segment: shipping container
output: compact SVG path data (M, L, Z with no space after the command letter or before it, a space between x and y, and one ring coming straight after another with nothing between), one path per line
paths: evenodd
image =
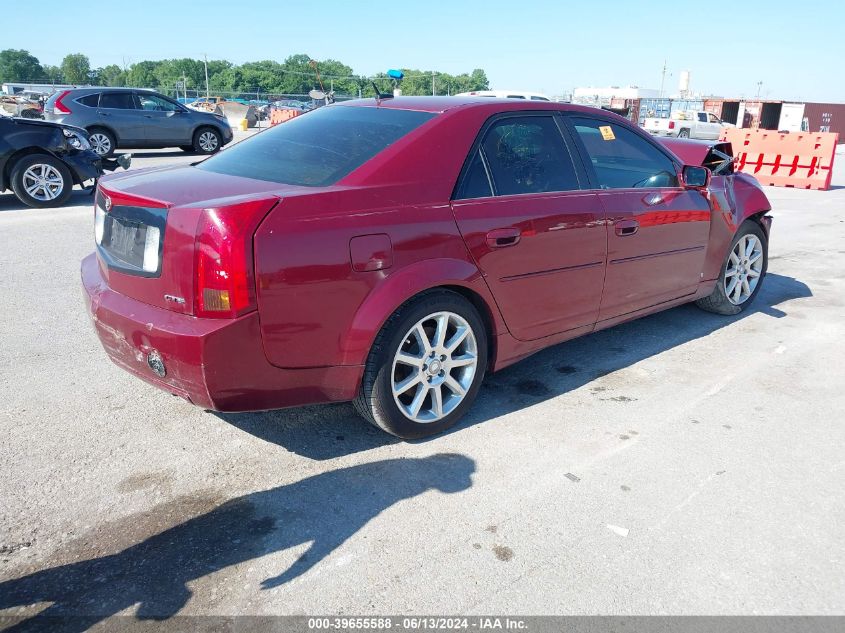
M672 100L670 109L670 113L681 111L698 111L703 110L703 101L699 100Z
M721 107L721 118L723 122L738 125L738 120L740 101L723 101Z
M704 101L703 110L711 113L723 120L722 113L722 107L724 100L722 99L706 99Z
M821 103L806 103L804 107L803 120L804 126L801 128L811 132L835 132L840 134L840 139L845 141L845 104Z
M802 125L805 107L803 103L783 103L777 129L780 131L798 132L802 130Z
M667 98L644 98L640 100L638 118L639 123L642 127L646 118L668 118L670 114L671 100Z
M782 109L782 102L766 102L761 104L760 117L758 126L760 129L773 130L778 130Z

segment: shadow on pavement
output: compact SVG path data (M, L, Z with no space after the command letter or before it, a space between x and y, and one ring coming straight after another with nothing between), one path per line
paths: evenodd
M288 568L260 583L263 589L280 586L307 572L375 517L397 502L434 490L449 494L470 489L475 465L472 459L457 454L438 454L423 458L383 460L322 473L298 482L224 501L194 495L176 499L113 524L103 524L81 539L83 552L59 551L53 557L55 561L78 560L30 573L21 577L0 582L0 610L44 602L53 603L37 615L15 623L5 631L82 631L113 615L138 603L138 618L160 620L174 616L192 596L188 583L224 568L307 543L312 545ZM90 548L116 549L122 544L129 545L114 554L90 557Z
M468 427L566 393L601 377L693 340L705 337L759 312L774 318L785 318L789 314L779 307L790 300L813 296L807 284L790 277L768 273L754 303L742 313L728 317L705 312L690 304L652 315L551 347L486 378L476 403L461 423L445 433L454 433ZM322 460L366 450L399 441L370 425L357 415L350 404L334 404L247 414L215 413L223 420L250 434L311 459Z

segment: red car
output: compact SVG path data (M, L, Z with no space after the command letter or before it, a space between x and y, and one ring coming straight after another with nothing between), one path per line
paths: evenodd
M404 98L338 103L292 119L195 165L129 172L102 179L95 201L96 251L82 262L82 278L95 328L111 360L146 381L208 409L227 411L259 410L330 401L353 401L364 418L402 439L434 434L457 422L474 400L484 376L556 343L690 301L721 314L738 314L756 297L766 271L770 203L753 178L732 171L732 161L717 146L672 140L670 149L620 117L599 110L562 104L471 98Z

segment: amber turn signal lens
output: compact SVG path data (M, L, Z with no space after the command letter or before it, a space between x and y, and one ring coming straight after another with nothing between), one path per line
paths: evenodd
M228 291L224 290L205 288L203 291L203 308L207 311L230 311L230 299Z

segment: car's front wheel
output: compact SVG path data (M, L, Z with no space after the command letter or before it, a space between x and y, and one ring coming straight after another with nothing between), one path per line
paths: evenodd
M193 147L197 153L206 154L212 154L218 152L222 145L222 139L220 133L216 130L210 127L201 128L195 132Z
M742 224L733 238L716 285L711 295L696 301L697 306L708 311L726 315L737 314L746 308L756 296L760 289L767 270L768 244L766 234L758 223L748 219Z
M420 295L396 311L385 324L376 339L367 362L361 390L354 404L359 413L372 423L387 432L404 439L414 439L436 434L455 424L471 405L476 397L485 373L487 362L487 335L483 321L474 305L459 294L446 290L436 290Z
M46 208L58 206L64 203L71 194L73 185L73 178L67 166L55 157L45 154L35 154L24 157L13 166L11 177L11 185L14 193L21 202L33 208Z

